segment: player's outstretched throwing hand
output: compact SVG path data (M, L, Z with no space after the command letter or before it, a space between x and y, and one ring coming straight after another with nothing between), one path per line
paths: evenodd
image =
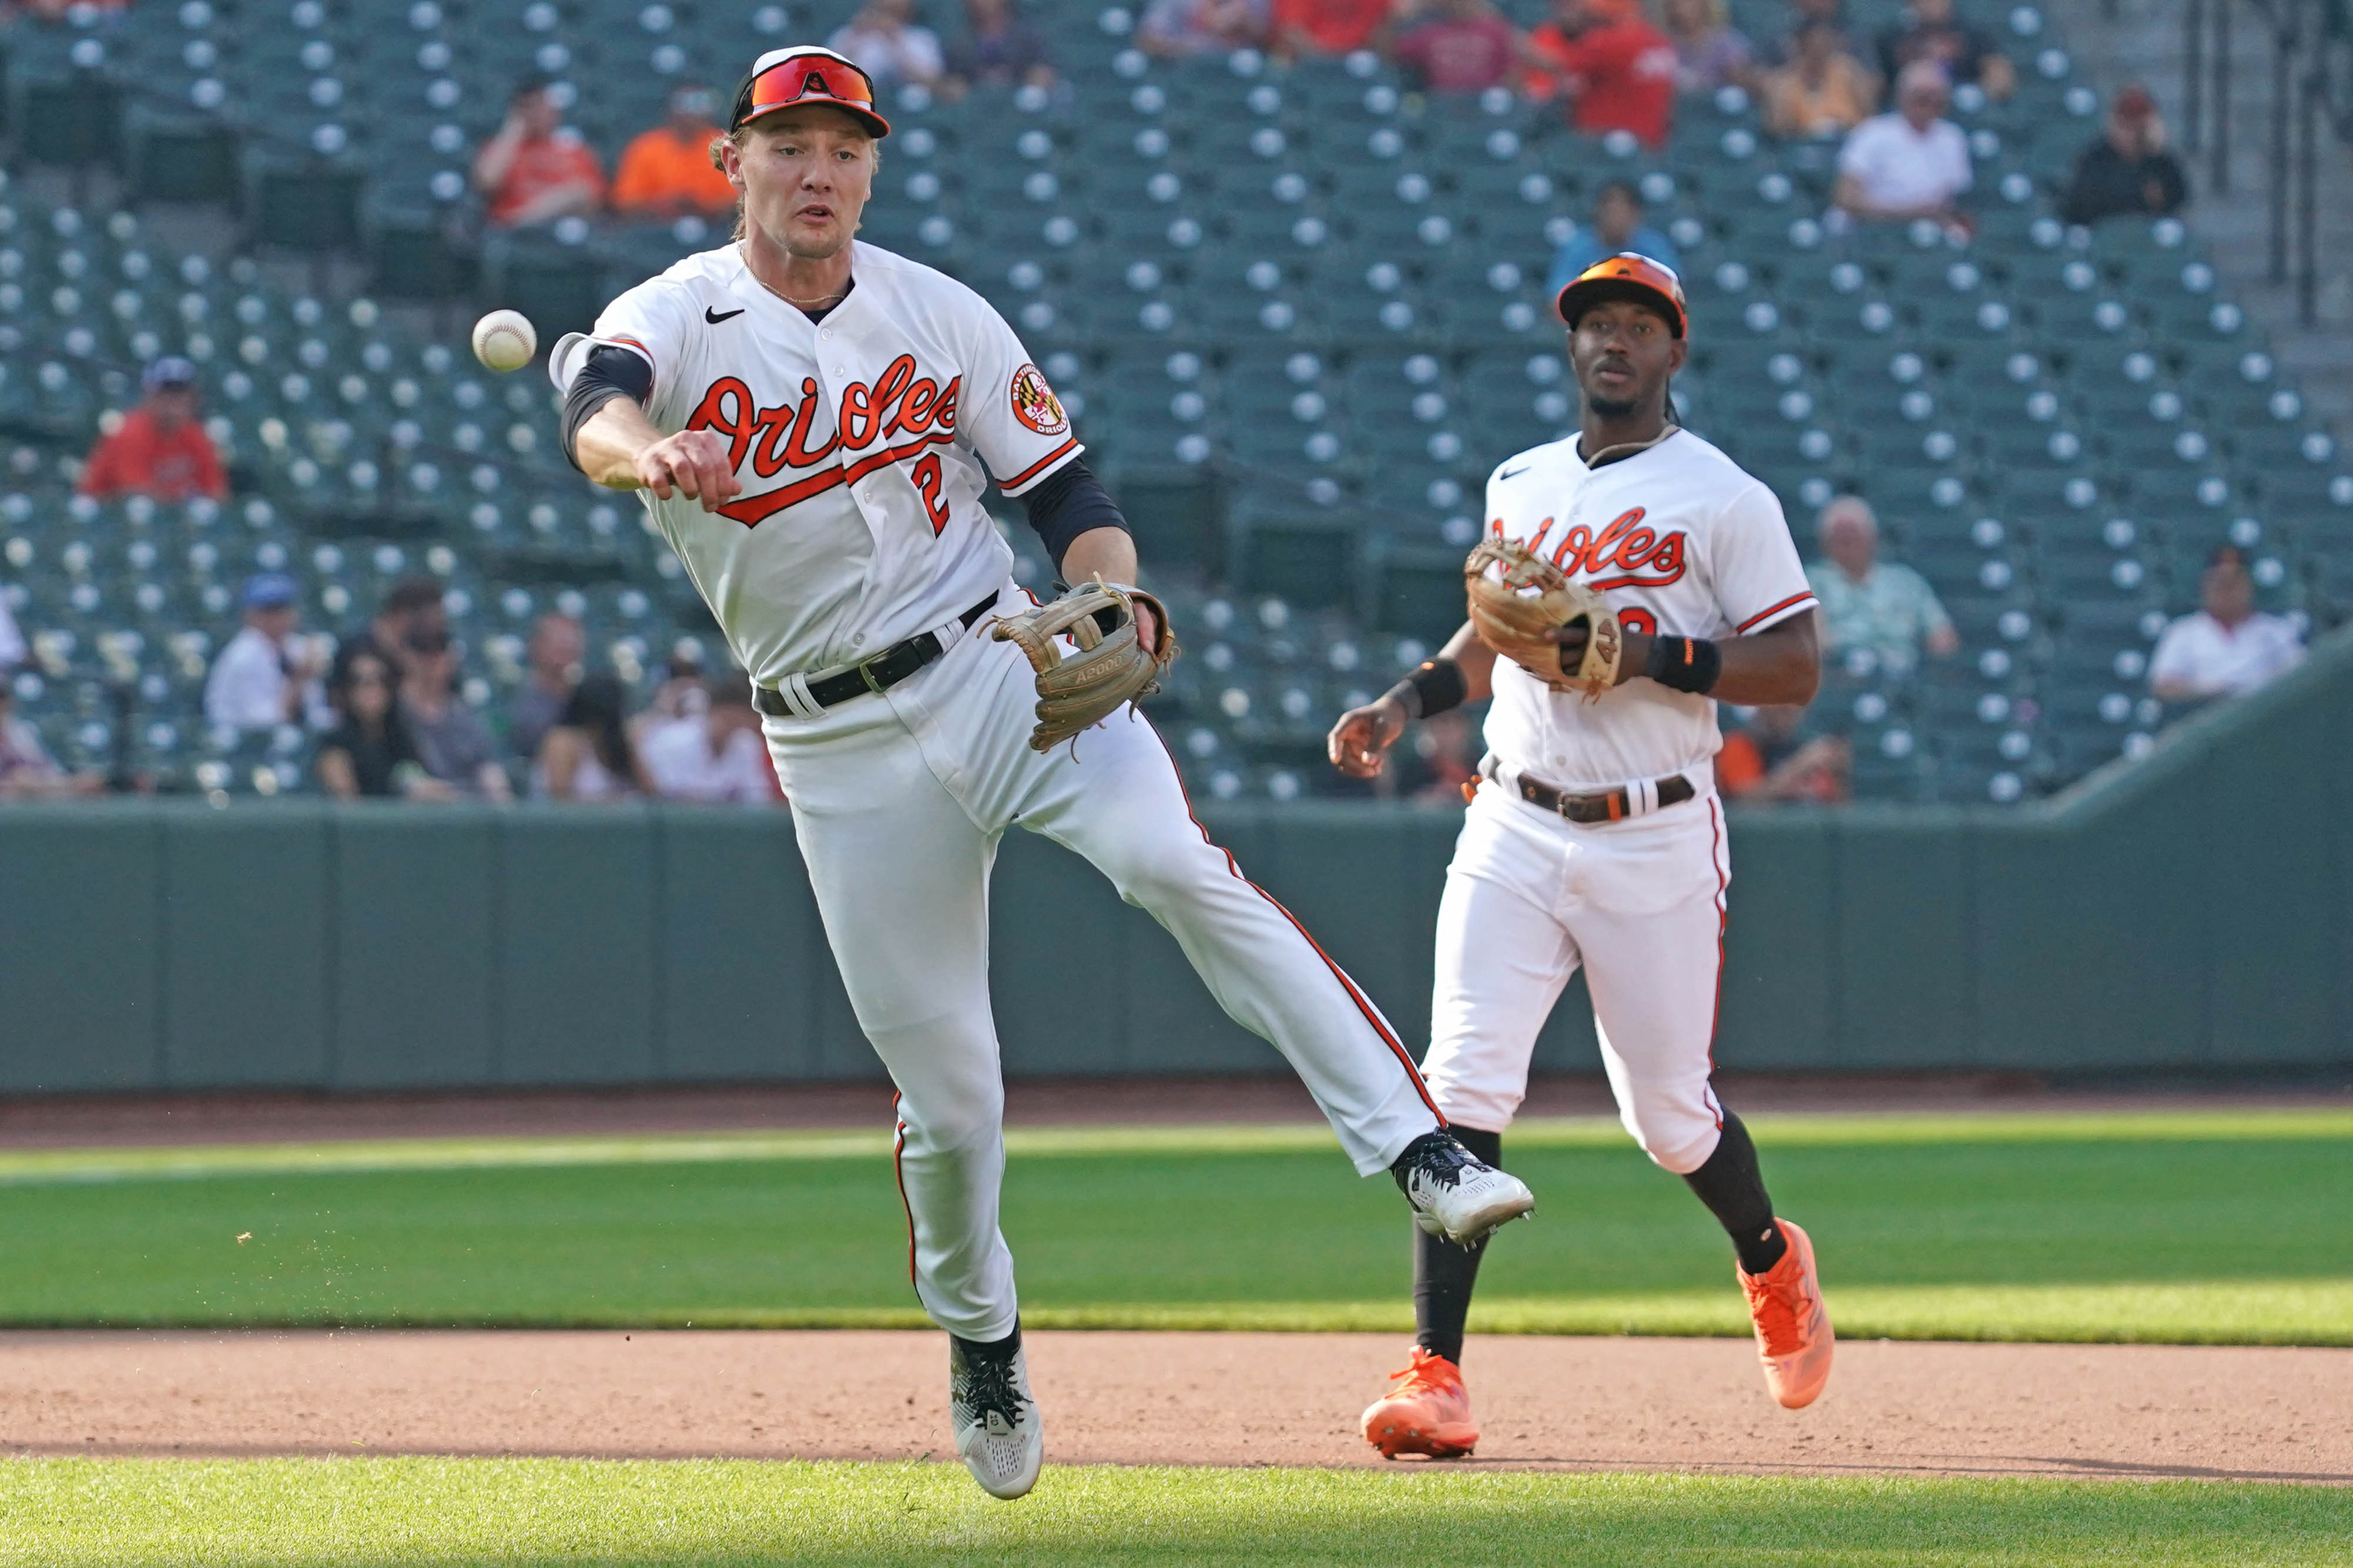
M1348 710L1340 717L1327 737L1327 753L1334 766L1346 776L1369 779L1381 772L1387 749L1401 736L1409 717L1401 704L1393 697L1386 695L1372 703Z
M743 490L732 467L729 441L709 430L686 430L662 437L641 450L635 458L636 476L641 485L664 500L671 499L673 492L702 502L703 511L712 512Z

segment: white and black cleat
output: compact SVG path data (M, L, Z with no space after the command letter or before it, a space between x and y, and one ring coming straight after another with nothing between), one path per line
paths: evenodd
M951 1423L955 1447L977 1482L997 1499L1018 1499L1031 1489L1039 1475L1043 1456L1042 1422L1027 1381L1025 1358L1017 1340L1009 1353L994 1354L951 1335Z
M1534 1212L1535 1200L1530 1189L1514 1176L1482 1163L1448 1132L1438 1129L1413 1141L1390 1168L1413 1209L1416 1222L1428 1234L1441 1235L1465 1247L1477 1244L1500 1226Z

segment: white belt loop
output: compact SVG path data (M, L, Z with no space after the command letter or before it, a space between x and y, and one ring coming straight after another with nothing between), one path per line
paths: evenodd
M1629 817L1641 817L1655 812L1659 807L1657 780L1646 777L1635 781L1628 786Z
M808 676L802 673L794 673L784 679L778 689L795 716L803 719L816 718L823 712L823 707L816 701L809 690Z

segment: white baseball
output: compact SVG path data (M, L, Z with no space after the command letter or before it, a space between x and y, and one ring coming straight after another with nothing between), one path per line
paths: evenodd
M520 311L503 308L486 314L477 321L472 331L471 344L475 356L486 368L501 373L515 371L531 363L537 350L536 332L531 321Z

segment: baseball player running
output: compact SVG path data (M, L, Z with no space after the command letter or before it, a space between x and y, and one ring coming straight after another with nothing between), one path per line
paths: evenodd
M1447 1131L1408 1055L1364 994L1192 819L1175 764L1152 727L1128 705L1176 651L1157 602L1133 589L1137 559L1123 518L1085 465L1063 409L1007 323L974 291L939 272L854 240L889 129L865 72L830 50L798 47L763 54L741 85L713 158L742 197L737 237L620 295L586 336L568 335L551 356L572 460L596 483L638 492L749 671L818 908L857 1017L898 1088L897 1168L911 1225L911 1276L927 1313L950 1333L950 1414L957 1447L984 1489L1010 1499L1032 1487L1042 1459L1042 1427L1026 1374L1011 1259L998 1226L1003 1090L987 984L987 882L998 836L1016 823L1081 853L1171 931L1229 1014L1280 1047L1308 1085L1360 1173L1391 1171L1419 1223L1470 1244L1534 1205L1525 1185L1470 1156ZM1073 595L1040 608L1011 581L1012 555L980 501L989 479L1023 503Z
M1496 468L1487 488L1488 536L1465 568L1472 616L1436 657L1376 702L1344 714L1328 737L1331 761L1350 776L1372 776L1409 721L1493 695L1480 777L1450 869L1438 921L1432 1033L1424 1078L1458 1139L1491 1165L1523 1097L1535 1037L1570 975L1585 966L1603 1060L1625 1126L1656 1163L1683 1176L1731 1235L1770 1394L1792 1409L1812 1402L1828 1378L1833 1343L1806 1233L1773 1214L1749 1135L1710 1087L1729 863L1711 760L1719 744L1714 702L1806 703L1816 691L1820 663L1811 592L1773 492L1674 419L1668 385L1687 351L1684 295L1672 269L1630 252L1604 260L1570 282L1558 299L1584 408L1578 435L1515 455ZM1419 1237L1415 1275L1418 1342L1394 1391L1364 1413L1363 1433L1385 1455L1466 1456L1479 1438L1458 1364L1482 1243L1440 1245Z

